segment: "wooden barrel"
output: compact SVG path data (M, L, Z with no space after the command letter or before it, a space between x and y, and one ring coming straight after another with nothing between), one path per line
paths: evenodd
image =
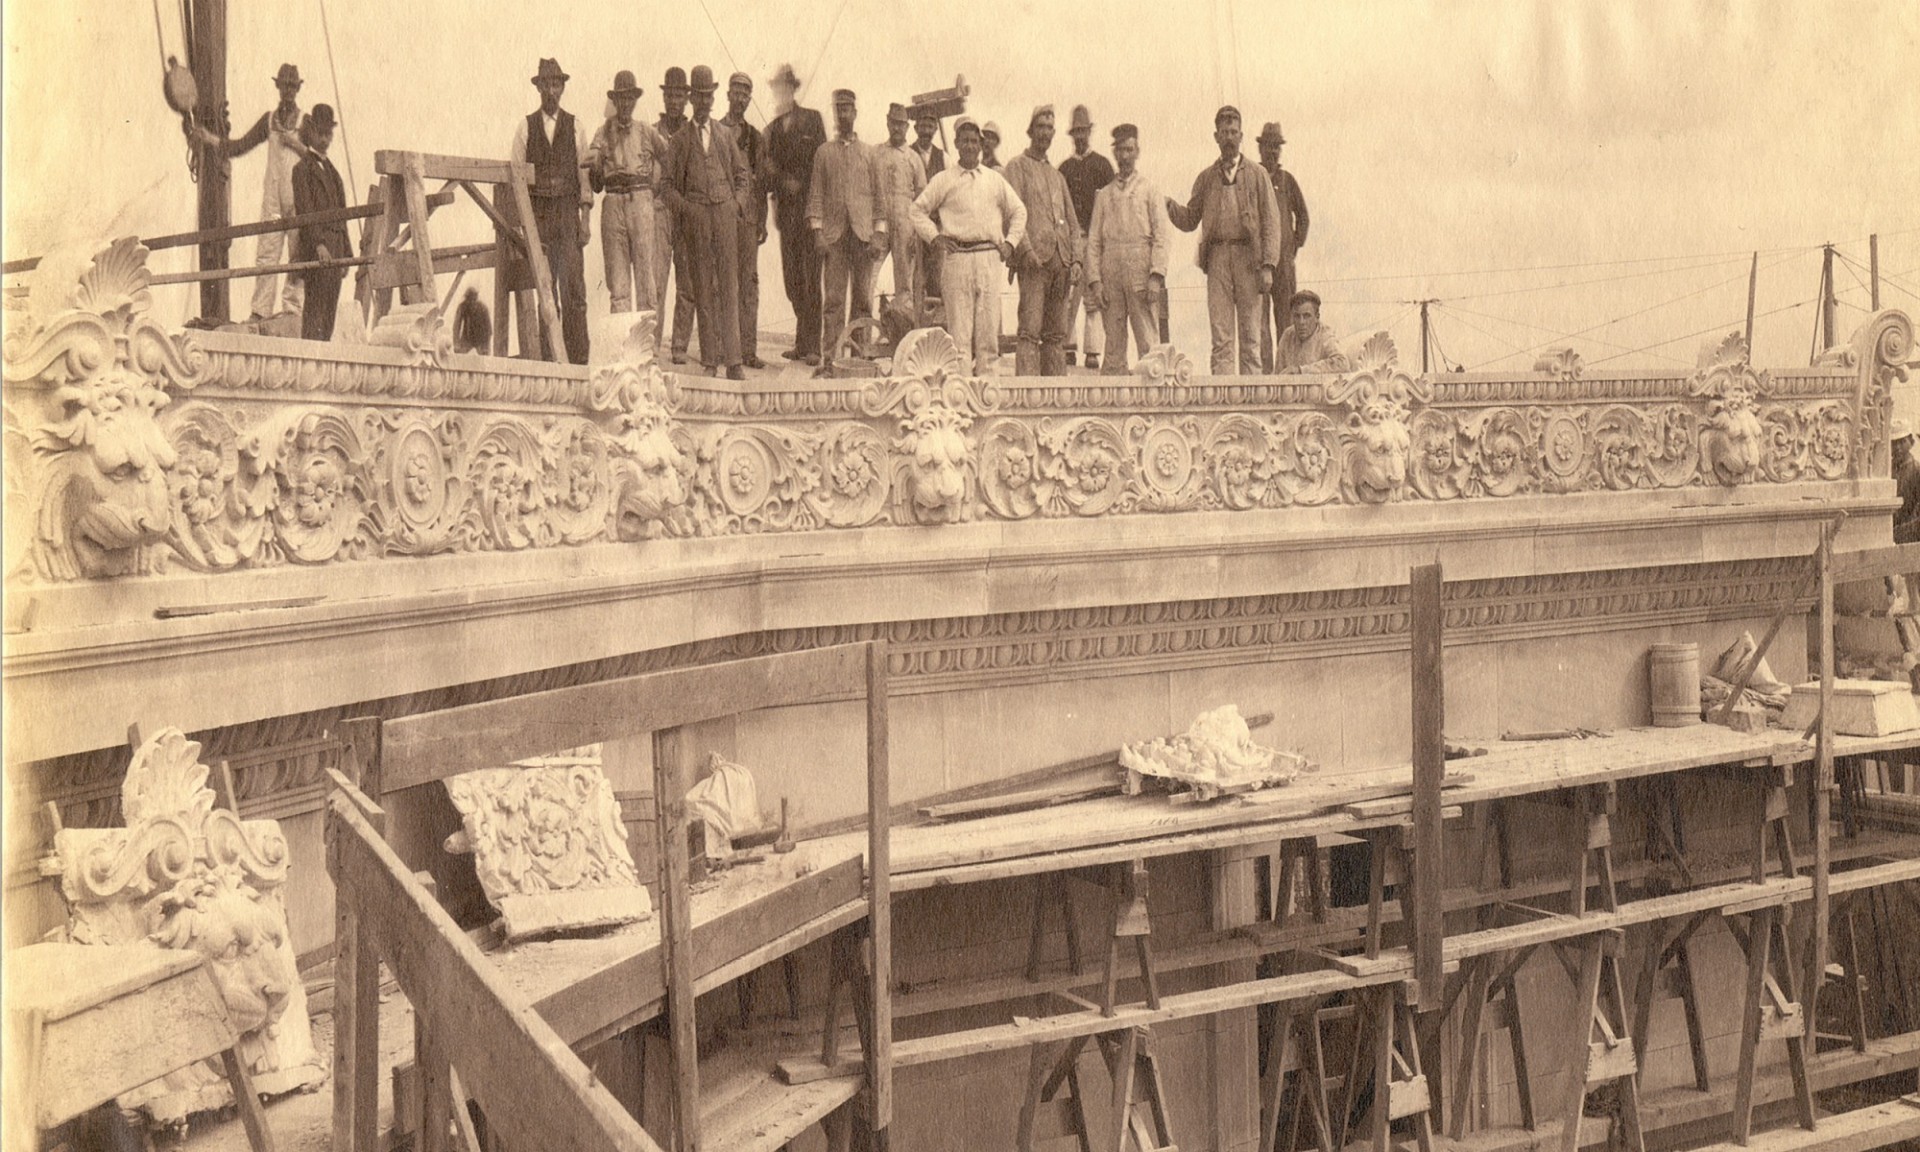
M1659 727L1679 727L1701 722L1699 658L1698 643L1662 643L1653 645L1649 654L1650 698L1653 725Z

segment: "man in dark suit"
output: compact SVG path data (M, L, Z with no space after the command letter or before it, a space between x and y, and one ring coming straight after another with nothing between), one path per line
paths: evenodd
M790 65L783 65L770 80L778 112L767 130L762 193L773 195L776 225L780 233L784 284L796 318L796 345L782 356L815 365L819 364L822 320L821 271L806 213L815 153L826 140L823 119L817 111L798 106L794 99L801 84Z
M885 190L873 150L855 133L856 97L850 89L839 89L833 93L836 136L815 153L806 217L822 255L824 270L823 315L824 351L822 368L831 369L837 348L848 326L850 294L852 318L870 317L874 262L889 250L889 224L885 212Z
M682 230L696 300L701 361L711 372L723 368L728 379L745 380L740 343L739 230L750 209L753 181L730 128L711 118L717 85L710 67L701 64L691 71L692 118L675 134L669 146L665 195Z
M745 367L757 369L766 367L757 355L759 292L759 247L767 239L767 208L765 195L761 191L766 150L763 134L746 120L746 111L751 102L753 85L751 77L741 71L730 76L728 91L729 111L720 123L734 130L736 144L753 183L751 201L739 225L739 316L742 357Z
M337 123L331 105L317 103L303 125L302 140L308 151L292 170L295 215L302 215L347 207L341 177L327 156ZM302 322L302 338L327 342L332 336L345 268L333 267L305 271ZM350 237L345 222L303 225L297 232L294 262L325 261L349 258L353 255Z

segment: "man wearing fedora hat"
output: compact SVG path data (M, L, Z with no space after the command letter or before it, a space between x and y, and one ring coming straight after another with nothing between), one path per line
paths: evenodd
M282 64L273 80L279 95L279 103L239 137L224 140L197 124L196 142L222 159L247 154L262 143L268 144L267 167L264 175L261 220L280 219L294 213L293 168L307 153L299 135L304 120L296 99L303 83L295 64ZM249 319L257 322L271 317L278 311L301 312L303 284L298 276L288 275L278 309L274 306L280 278L277 274L256 275ZM256 244L256 267L279 264L292 233L270 232L259 235Z
M718 87L710 67L703 65L693 68L690 87L693 115L669 143L665 185L688 259L698 311L701 361L711 372L723 369L729 379L745 379L740 344L739 230L749 218L753 182L731 132L710 117Z
M1262 167L1268 174L1276 196L1280 237L1280 259L1275 267L1273 291L1267 296L1271 306L1262 313L1260 325L1263 363L1267 373L1275 372L1274 337L1288 326L1289 318L1285 311L1297 288L1295 256L1306 240L1309 222L1307 207L1298 183L1291 172L1281 168L1281 149L1285 142L1279 122L1266 122L1257 140Z
M611 312L659 311L655 282L655 184L664 163L667 145L654 128L633 118L634 109L643 91L631 70L620 70L607 94L615 112L597 129L585 157L592 185L602 192L601 233Z
M766 197L763 190L766 149L763 134L746 120L746 110L752 101L753 81L747 73L736 71L730 77L728 87L728 113L719 123L734 130L736 145L746 165L752 185L749 204L738 228L739 325L742 361L746 368L760 369L766 366L757 356L759 286L758 269L760 247L767 238L767 212Z
M1069 132L1075 152L1058 165L1071 195L1080 228L1081 274L1074 278L1067 303L1066 324L1066 364L1074 365L1078 348L1084 347L1086 368L1099 368L1105 335L1100 308L1090 300L1086 300L1083 345L1076 344L1075 336L1087 281L1097 277L1098 271L1085 257L1085 247L1097 193L1115 178L1115 166L1090 146L1093 125L1088 107L1082 103L1072 109Z
M1188 204L1166 202L1170 222L1182 231L1201 230L1197 259L1208 280L1208 307L1212 341L1210 365L1213 375L1256 374L1261 370L1258 328L1263 308L1262 296L1272 291L1274 268L1279 259L1278 209L1270 179L1260 166L1246 162L1240 151L1242 132L1240 111L1225 105L1216 112L1214 137L1221 156L1196 177Z
M773 197L775 221L779 231L785 291L795 314L796 334L794 346L782 356L812 364L819 364L822 321L821 274L812 229L807 225L806 212L815 154L826 141L823 119L818 111L800 106L795 99L801 82L790 65L782 65L768 81L776 99L776 114L766 130L766 163L762 176L762 191Z
M656 183L656 218L655 270L656 296L660 307L659 330L664 336L668 331L667 302L673 300L670 347L673 363L686 363L696 311L693 283L680 225L667 201L663 184ZM660 137L670 145L673 138L687 122L686 109L690 94L686 71L673 65L665 70L661 87L663 109L654 126Z
M858 138L855 128L857 105L854 91L842 88L832 93L836 137L819 148L814 157L806 217L822 256L824 277L823 300L823 368L830 370L851 318L872 316L872 278L874 262L888 252L890 226L885 213L885 192L873 149Z
M327 155L337 124L332 106L318 103L303 123L301 136L307 152L293 170L293 213L300 216L347 207L342 179ZM328 266L299 273L305 285L302 318L302 338L324 342L331 339L345 268ZM349 233L344 221L321 224L302 224L296 235L292 258L294 262L331 261L353 256Z
M542 58L531 81L540 93L540 107L519 122L511 146L510 159L533 166L533 182L530 189L536 231L545 254L558 302L566 355L572 363L586 363L589 350L582 255L589 236L593 194L586 162L589 144L576 118L559 106L569 77L554 58ZM543 336L543 355L553 360L553 350Z
M1055 113L1051 104L1033 108L1028 126L1029 146L1007 164L1003 175L1019 195L1026 210L1026 235L1015 257L1019 294L1016 374L1023 376L1065 375L1064 347L1067 333L1067 301L1081 255L1081 230L1065 178L1046 158L1054 136Z

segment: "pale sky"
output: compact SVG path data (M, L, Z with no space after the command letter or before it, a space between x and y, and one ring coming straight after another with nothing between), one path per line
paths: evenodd
M1028 0L696 0L692 5L479 3L470 0L234 0L230 17L229 90L237 129L273 103L271 75L289 60L307 77L302 103L335 102L345 123L346 158L363 194L379 148L504 157L515 122L537 102L528 80L540 56L556 56L573 77L565 104L593 124L617 68L637 71L646 115L658 114L658 80L669 63L753 74L765 115L769 72L790 60L805 80L801 102L823 110L836 86L859 92L862 137L883 140L886 103L969 78L974 115L999 122L1013 154L1033 104L1090 105L1100 152L1118 121L1140 125L1146 175L1183 200L1196 172L1213 158L1212 113L1224 101L1242 108L1249 138L1270 118L1285 125L1285 163L1303 184L1313 221L1299 276L1327 298L1326 321L1346 335L1387 325L1417 364L1416 298L1440 297L1434 321L1447 356L1470 367L1527 368L1541 345L1572 342L1590 365L1668 367L1691 363L1705 330L1738 327L1745 308L1746 252L1762 248L1755 360L1781 366L1806 363L1822 241L1865 266L1868 234L1879 232L1884 306L1920 307L1920 3L1570 3L1293 3L1288 0L1042 4ZM195 204L177 120L163 104L152 7L120 0L17 0L6 5L5 254L10 259L96 238L191 229ZM1190 235L1174 243L1175 340L1204 363L1205 302ZM772 240L762 254L762 327L792 331ZM257 219L263 150L235 163L234 219ZM437 214L435 239L454 244L490 235L475 209ZM1862 320L1868 296L1844 262L1837 273L1843 334ZM183 56L177 2L160 0L165 51ZM597 233L586 264L594 310L606 308ZM184 316L191 288L158 290L165 318ZM185 268L186 251L155 254L156 269ZM233 257L251 263L252 241L241 240ZM241 313L250 282L235 282ZM1051 158L1069 154L1063 130Z

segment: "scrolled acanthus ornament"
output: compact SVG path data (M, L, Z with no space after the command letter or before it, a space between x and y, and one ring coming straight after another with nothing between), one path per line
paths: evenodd
M1402 499L1405 491L1413 441L1409 424L1413 405L1427 403L1432 396L1430 383L1397 370L1397 351L1390 337L1382 331L1369 338L1355 357L1356 371L1333 380L1326 388L1326 402L1348 407L1347 438L1341 478L1341 493L1349 502L1380 503Z
M173 520L167 473L176 457L156 418L177 392L192 389L201 379L203 358L193 344L176 340L147 314L150 304L147 250L132 238L124 238L95 254L60 311L43 324L14 323L5 346L6 426L14 450L30 453L18 493L9 483L7 570L52 582L146 573L154 570Z
M1709 484L1736 485L1753 480L1758 473L1767 447L1767 434L1760 417L1760 405L1770 391L1767 373L1752 370L1746 340L1738 333L1730 333L1718 343L1702 347L1697 370L1688 385L1689 396L1706 400L1706 423L1701 432L1700 468L1703 480Z
M1893 403L1892 386L1895 381L1906 382L1915 354L1913 327L1910 317L1898 310L1884 310L1873 315L1855 333L1849 344L1858 376L1853 407L1857 415L1852 477L1856 478L1878 478L1890 475L1891 461L1889 436Z
M894 440L893 517L895 523L941 524L972 520L975 510L978 467L975 442L970 433L975 418L991 414L998 408L998 389L990 382L961 376L965 362L945 330L917 329L902 339L893 361L893 375L865 386L860 400L866 416L895 416L901 435Z

